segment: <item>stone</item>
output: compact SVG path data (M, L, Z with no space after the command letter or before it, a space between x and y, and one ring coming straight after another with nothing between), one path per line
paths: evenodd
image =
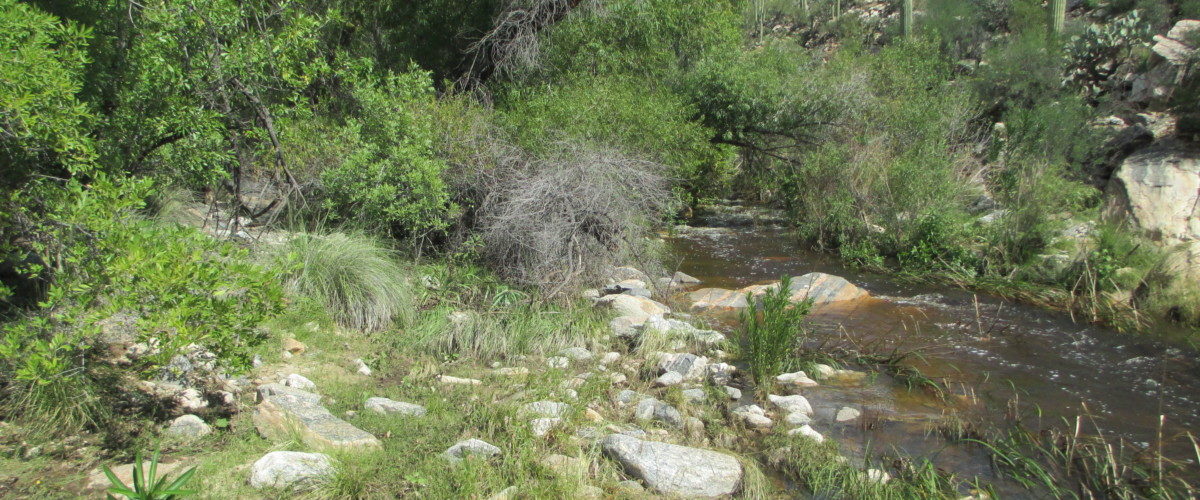
M570 348L564 349L559 352L560 355L574 361L581 361L593 359L593 353L588 349L581 347L572 347Z
M495 369L492 373L497 376L508 377L529 375L530 371L527 367L503 367Z
M791 278L789 290L789 300L793 302L799 302L810 299L815 307L835 303L851 301L869 297L868 293L841 277L817 272ZM748 293L757 296L779 287L779 283L768 285L763 285L744 288L739 292Z
M739 418L749 427L753 429L768 429L774 425L773 420L766 416L765 411L757 405L744 405L736 408L732 411L733 415Z
M559 424L562 420L561 418L538 418L530 421L530 425L532 434L537 437L542 437L549 433L553 428Z
M704 288L687 294L687 298L691 303L691 310L697 312L726 312L740 310L748 306L745 294L738 291L716 288Z
M868 469L865 474L868 481L881 484L885 484L891 480L890 474L885 471L878 469Z
M810 424L812 421L812 417L802 412L792 412L787 414L784 420L787 425L794 426L800 426Z
M730 364L724 363L715 363L707 366L708 373L710 378L715 384L722 385L728 384L732 379L733 374L736 370L736 367Z
M694 381L695 380L702 380L706 373L706 369L708 362L708 358L688 353L680 353L676 354L668 354L660 355L658 367L663 372L675 372L680 374L684 380Z
M683 375L677 372L669 371L655 379L654 385L660 387L667 387L677 385L683 382Z
M652 299L623 294L604 296L597 300L597 304L610 306L619 316L628 318L633 326L642 326L651 316L662 316L671 312L670 308Z
M683 426L683 418L680 412L672 406L655 398L645 398L638 403L635 409L635 417L640 420L654 420L675 428L679 428Z
M644 320L639 323L635 323L633 318L621 316L612 319L609 323L609 328L613 335L620 338L636 338L639 333L638 328L646 322Z
M266 454L251 465L250 485L256 489L268 489L299 491L310 489L331 478L335 471L330 457L324 454L289 451L275 451Z
M603 416L597 411L591 408L584 409L583 415L585 419L594 422L599 422L603 420Z
M628 389L624 389L617 394L615 399L617 403L624 405L630 404L634 402L649 397Z
M735 401L741 399L742 393L740 389L734 387L728 386L723 386L724 390L730 399Z
M291 354L296 355L302 354L307 350L307 346L303 343L293 338L283 339L282 346L283 350Z
M371 397L366 400L364 404L364 408L381 415L420 416L426 415L426 409L422 406L415 404L393 400L381 397Z
M282 385L302 390L315 390L317 385L307 378L301 375L293 373L285 377L281 382Z
M811 387L820 385L816 381L809 378L804 371L798 371L796 372L782 374L776 377L776 380L782 384L800 387Z
M600 358L599 363L602 365L607 365L616 362L620 359L621 355L616 352L607 352Z
M479 439L468 439L455 444L446 450L443 454L446 459L452 462L458 462L468 457L474 457L489 458L501 454L501 449L491 444Z
M777 406L786 412L800 412L809 415L813 415L813 410L808 400L804 396L800 395L778 396L780 395L768 395L768 400L773 404Z
M360 358L354 360L353 363L355 364L357 373L364 376L371 376L373 372L371 368Z
M558 454L550 454L539 461L541 465L558 475L563 476L579 476L583 474L584 470L584 465L581 459Z
M445 375L438 375L437 380L441 383L451 385L462 385L477 386L482 384L482 380L467 378L463 378Z
M569 410L570 406L565 403L550 401L537 401L525 405L522 409L522 413L528 415L534 415L542 417L561 417Z
M693 498L711 498L731 495L738 490L743 474L741 464L735 457L714 451L644 440L619 434L613 434L604 438L601 445L604 452L619 463L627 473L643 481L647 486L661 494Z
M685 284L697 284L701 283L701 280L680 271L676 271L671 279L674 283Z
M811 439L819 443L824 442L824 436L807 424L802 426L788 431L788 435L800 435Z
M1188 279L1194 280L1200 277L1200 148L1167 139L1136 152L1123 161L1110 180L1106 189L1108 200L1104 215L1110 218L1123 219L1160 246L1178 248L1173 271Z
M377 438L337 417L319 403L319 396L292 388L279 390L269 384L259 387L260 402L255 409L252 419L258 432L266 438L285 442L297 436L308 446L319 449L345 449L378 448L382 445Z
M619 482L617 486L618 490L626 494L627 495L637 497L645 494L645 487L639 482L632 480L624 480Z
M184 411L197 411L209 406L208 402L197 389L191 388L187 388L177 394L174 399L177 406Z
M859 410L851 407L843 407L838 410L835 416L835 422L846 422L854 420L860 417L861 413Z
M166 431L166 434L188 440L193 440L211 434L212 430L210 426L203 421L200 417L191 414L187 414L174 419Z
M681 394L684 400L690 403L702 403L707 399L707 395L704 389L698 388L683 390Z
M1198 48L1189 44L1193 33L1200 31L1200 20L1191 20L1185 19L1177 22L1166 35L1155 35L1152 39L1156 42L1151 49L1171 64L1178 66L1186 65L1192 58Z
M564 369L568 367L570 363L570 359L566 357L562 356L558 356L552 357L546 359L547 364L550 368L557 369Z
M620 267L615 267L609 271L608 275L609 279L613 281L636 280L644 282L650 282L650 277L643 272L631 266L622 266Z
M621 385L626 383L628 378L625 374L617 372L612 372L609 376L610 382L614 385Z

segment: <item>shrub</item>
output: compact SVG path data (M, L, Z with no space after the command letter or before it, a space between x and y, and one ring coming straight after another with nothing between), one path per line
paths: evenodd
M287 290L299 298L310 299L323 305L330 317L343 326L368 331L377 331L390 326L395 318L400 318L405 325L411 320L415 307L409 277L395 259L395 255L368 236L333 233L329 234L301 234L272 249L273 259L286 269L285 284Z
M99 383L106 365L95 360L105 355L109 342L150 342L157 349L135 362L134 371L153 372L194 343L216 354L220 368L233 371L249 367L252 348L265 340L257 325L281 310L281 291L265 270L251 263L246 251L187 228L144 220L136 216L150 190L150 182L134 180L113 181L100 176L87 186L70 180L65 186L42 184L15 198L22 205L16 209L19 233L9 243L35 257L22 271L43 278L49 285L38 309L0 327L0 375L10 381L5 393L5 408L34 422L49 415L77 411L71 422L55 421L56 432L69 432L84 424L94 424L111 402L96 402L95 388L112 389ZM104 321L119 315L133 318L131 339L113 339Z
M811 309L811 301L806 301L795 304L791 302L790 278L785 277L777 287L769 289L759 297L748 296L748 306L742 311L741 322L743 341L748 357L747 361L754 381L763 390L769 389L773 377L783 372L789 360L796 354L796 350L802 343L806 335L802 322Z
M671 207L671 197L664 167L654 162L628 157L614 150L565 143L545 157L534 157L513 148L502 152L493 171L476 173L480 180L473 191L480 194L477 217L477 233L482 245L481 257L502 277L520 285L538 287L551 297L601 277L610 265L626 265L645 256L647 245L644 239L649 229L660 221Z
M356 139L353 150L341 162L323 171L321 176L325 190L325 207L342 219L374 226L397 235L422 236L445 228L454 210L442 174L446 165L433 154L434 134L428 107L432 105L433 89L427 74L418 70L401 74L389 74L377 80L367 76L359 76L353 95L359 111L346 121L350 136Z
M1099 95L1107 92L1110 78L1115 75L1122 65L1132 62L1135 49L1147 46L1153 32L1150 24L1144 21L1136 9L1103 25L1091 24L1080 34L1072 38L1066 49L1068 60L1067 79L1093 95Z

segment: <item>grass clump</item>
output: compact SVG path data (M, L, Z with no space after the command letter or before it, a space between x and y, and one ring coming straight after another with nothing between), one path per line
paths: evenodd
M366 236L341 233L325 234L301 234L274 249L275 257L286 264L286 288L294 295L321 303L333 319L342 326L367 331L377 331L391 326L396 318L406 322L411 320L414 309L414 300L407 274L389 250L376 241Z
M811 309L811 302L807 301L794 304L790 299L790 278L785 277L778 287L770 288L759 297L748 296L748 306L742 313L742 339L753 379L761 387L768 386L773 377L781 373L806 334L802 322Z

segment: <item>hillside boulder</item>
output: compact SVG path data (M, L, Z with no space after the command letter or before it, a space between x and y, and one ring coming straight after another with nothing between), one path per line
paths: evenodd
M1191 278L1200 277L1200 148L1173 141L1163 141L1133 154L1124 160L1106 187L1109 197L1106 213L1109 217L1128 221L1150 239L1165 247L1180 249L1177 261L1178 270Z

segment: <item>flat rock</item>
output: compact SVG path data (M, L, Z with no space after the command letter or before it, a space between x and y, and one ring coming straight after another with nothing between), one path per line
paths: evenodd
M606 454L620 463L627 473L641 480L650 488L662 494L694 498L709 498L730 495L737 491L742 479L742 466L735 457L713 451L639 439L619 434L613 434L603 438L602 447Z
M782 384L790 385L800 387L812 387L820 385L816 381L807 376L807 374L803 371L798 371L796 372L782 374L776 377L776 381Z
M846 422L854 420L860 417L861 413L859 410L851 407L843 407L838 410L835 416L835 422Z
M259 391L260 401L253 415L253 421L259 433L266 438L284 442L298 435L307 446L319 449L335 448L342 449L375 448L382 446L380 441L372 435L335 416L319 403L319 396L292 389L286 392L273 390L260 385Z
M619 316L628 318L631 324L635 326L640 326L653 316L661 316L670 313L670 308L649 298L623 294L604 296L597 300L597 304L610 306Z
M310 489L331 478L335 471L329 456L319 453L307 453L291 451L276 451L268 453L256 461L251 467L250 485L256 489L272 489L296 491Z
M725 312L739 310L745 308L748 304L745 293L739 291L716 288L705 288L687 293L687 298L692 302L690 310L700 312Z
M683 382L683 377L680 373L671 371L663 374L656 378L653 385L660 387L667 387L677 385Z
M870 294L841 277L817 272L791 278L789 289L789 301L796 302L811 300L815 307L833 303L852 301L868 297ZM741 294L748 293L757 296L779 287L779 282L768 285L757 285L740 290Z
M316 388L316 384L307 378L301 375L293 373L284 378L281 382L282 385L293 388L303 390L312 390Z
M381 397L373 397L366 400L363 407L378 414L385 415L421 416L426 414L426 409L422 406L410 403L397 401Z

